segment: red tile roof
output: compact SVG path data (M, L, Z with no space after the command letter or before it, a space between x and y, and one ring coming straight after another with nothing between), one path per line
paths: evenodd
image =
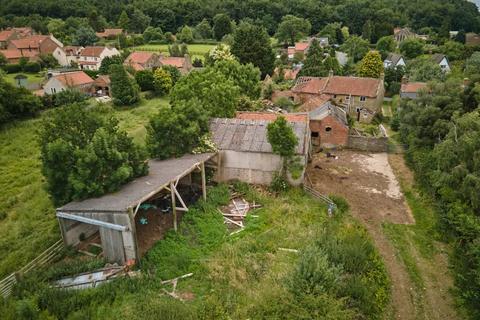
M296 84L293 89L294 92L316 94L347 95L371 97L376 97L378 94L378 90L382 83L381 79L356 77L334 76L330 77L321 78L313 77L302 77L298 79Z
M302 93L319 94L323 91L325 87L328 82L329 78L309 77L300 77L297 81L295 85L292 90L294 92Z
M148 62L148 60L156 53L142 51L135 51L137 52L132 52L127 58L125 61L126 64L133 64L131 63L144 64Z
M96 57L100 57L101 53L105 50L105 47L97 46L87 46L89 47L85 47L80 54L80 56Z
M110 77L107 75L99 75L95 81L94 81L96 85L105 86L109 86L111 83Z
M308 42L299 42L295 43L295 50L298 51L305 51L310 45L310 43Z
M401 87L401 92L406 93L415 93L422 89L426 88L427 87L427 83L421 82L408 82L410 83L402 84Z
M300 106L298 110L302 112L309 112L316 109L321 106L328 102L332 97L328 95L324 94L323 94L319 96L314 96L306 101Z
M298 113L282 114L278 113L256 112L237 112L236 117L237 119L248 120L257 120L270 121L274 121L280 116L285 117L287 121L292 122L308 122L308 115L305 113Z
M63 73L54 77L55 79L59 81L63 84L69 87L73 87L92 83L95 81L83 71L75 71L77 72L73 72Z
M2 30L4 31L0 31L0 41L4 42L9 40L12 35L14 35L15 31L13 30Z
M63 49L64 52L68 55L77 55L77 53L84 47L78 46L65 46Z
M35 52L26 51L22 53L20 50L16 49L7 49L5 50L0 50L0 53L4 55L7 59L18 59L22 57L24 57L31 58L36 56L38 54Z
M28 36L22 39L14 40L10 42L18 49L39 48L41 43L45 40L49 38L49 36L45 35L35 35L31 36Z
M183 67L185 62L185 58L183 57L161 57L160 60L161 64L166 65L170 65L178 68L182 68Z

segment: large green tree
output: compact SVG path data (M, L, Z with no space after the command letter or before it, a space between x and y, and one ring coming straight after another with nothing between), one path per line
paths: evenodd
M405 58L411 59L415 58L423 54L424 44L422 40L414 38L410 38L401 42L399 48L402 53L407 57Z
M232 33L233 29L232 27L232 23L229 16L225 14L217 14L213 19L214 24L213 29L213 33L215 38L219 41L226 35Z
M320 46L318 41L315 39L312 41L302 68L299 75L303 76L323 77L329 74L329 69L326 69L324 62L325 57L323 50Z
M110 65L111 92L113 99L114 104L119 105L130 105L134 104L139 101L140 97L138 84L136 83L135 79L130 77L126 71L123 65L118 64Z
M110 114L95 109L88 109L83 105L72 105L56 110L43 119L39 134L39 141L41 149L42 171L47 181L47 188L57 206L73 200L100 195L117 190L121 185L136 177L146 174L148 170L145 152L134 144L132 138L118 129L118 121Z
M415 81L425 82L435 80L442 80L446 77L440 66L429 57L427 56L425 57L420 57L416 59L410 60L407 64L407 69L410 80Z
M262 74L262 78L269 74L273 73L275 59L275 55L270 43L270 38L266 32L265 28L244 22L242 22L237 28L234 34L234 41L231 49L233 54L237 57L241 63L245 64L250 63L259 68Z
M235 60L220 60L215 63L212 69L223 74L227 79L232 80L235 85L239 87L241 94L246 96L253 100L259 99L261 91L260 77L260 73L259 69L255 67L251 64L243 65Z
M90 27L80 27L76 32L73 37L72 42L74 45L83 46L87 46L92 45L98 40L94 30Z
M382 59L380 53L377 51L369 51L360 62L358 66L358 74L360 77L364 77L379 78L384 68Z
M35 115L42 107L42 105L38 97L34 96L31 92L24 88L18 88L6 81L1 71L0 72L0 125L14 119L28 117Z
M394 51L396 47L396 43L393 37L391 36L386 36L379 39L376 45L376 49L381 53L383 59L385 59L389 52L394 52Z
M212 69L208 69L201 71L194 71L183 77L177 82L170 95L172 106L184 104L193 99L197 100L203 111L208 115L214 117L234 117L240 95L240 91L239 87L235 85L233 81L228 79L224 74Z
M306 19L301 18L293 15L287 15L283 17L281 22L278 26L277 31L275 36L279 42L287 43L293 46L295 42L306 36L310 34L311 28L311 23Z
M171 107L161 108L158 114L151 118L147 127L147 147L151 156L155 158L166 159L172 157L179 157L187 153L191 153L194 148L199 145L202 138L208 131L208 116L201 107L201 101L194 98L187 101L182 101Z
M365 40L362 38L358 36L353 35L349 37L348 38L341 47L341 50L347 53L350 58L355 62L359 61L368 53L369 49L369 43Z

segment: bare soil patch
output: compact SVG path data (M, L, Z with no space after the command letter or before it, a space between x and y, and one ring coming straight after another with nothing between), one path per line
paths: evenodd
M315 189L324 194L332 194L339 195L347 199L355 213L364 221L387 222L399 224L413 224L414 220L401 191L399 183L389 163L387 154L369 154L345 150L334 153L339 158L327 158L325 154L321 153L314 155L312 162L307 171L309 177Z

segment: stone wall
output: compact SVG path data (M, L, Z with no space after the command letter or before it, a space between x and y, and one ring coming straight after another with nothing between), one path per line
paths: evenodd
M372 152L388 152L388 137L369 137L357 136L349 135L348 140L347 148L356 150Z

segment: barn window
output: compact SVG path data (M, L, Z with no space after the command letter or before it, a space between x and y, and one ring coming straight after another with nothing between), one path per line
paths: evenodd
M361 102L365 102L366 101L366 97L365 96L361 96L360 99Z
M315 137L313 138L319 137L319 132L311 132L311 137Z
M332 128L328 126L328 127L325 128L326 133L327 132L331 132L332 130Z

